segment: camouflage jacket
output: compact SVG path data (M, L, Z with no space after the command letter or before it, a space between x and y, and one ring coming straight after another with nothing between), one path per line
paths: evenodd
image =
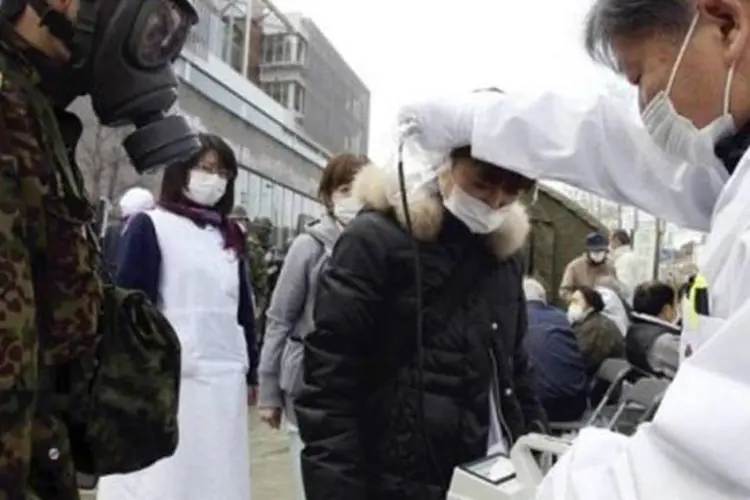
M30 470L63 477L60 488L71 486L72 464L66 464L66 438L63 430L53 422L38 426L48 416L36 414L35 405L50 388L42 386L40 374L54 373L54 368L80 356L92 356L98 342L97 321L102 295L99 256L86 235L85 226L92 220L93 210L83 195L81 176L71 157L82 128L79 120L70 114L53 111L50 104L37 88L40 76L25 56L30 50L6 20L0 18L0 279L3 284L0 301L0 327L3 333L0 343L0 389L3 395L0 416L0 500L36 498L76 498L76 489L33 494L25 483ZM52 146L61 133L67 152ZM33 472L28 483L35 484ZM55 443L48 446L39 439Z

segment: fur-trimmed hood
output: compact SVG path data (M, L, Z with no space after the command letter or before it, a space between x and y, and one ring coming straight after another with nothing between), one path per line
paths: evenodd
M361 170L354 180L352 191L354 196L367 208L384 213L394 213L400 224L405 227L405 214L402 206L393 199L399 191L397 173L390 173L374 165L368 165ZM410 214L414 236L421 241L435 241L443 225L444 209L439 193L415 193L409 203ZM530 223L525 207L518 201L512 205L507 221L495 232L487 235L488 244L495 255L499 258L506 258L521 249L530 230Z

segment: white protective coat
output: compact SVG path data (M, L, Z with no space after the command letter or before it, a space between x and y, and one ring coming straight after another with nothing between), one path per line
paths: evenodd
M160 280L161 308L177 332L182 346L182 373L178 422L179 426L179 441L176 453L144 470L129 474L101 478L97 500L250 500L250 487L246 374L248 362L245 338L238 324L239 282L238 262L233 253L224 249L221 234L213 227L200 228L188 219L160 209L149 212L156 230L162 257L162 272Z
M540 500L709 500L750 498L750 463L745 455L750 446L750 362L747 346L750 321L750 252L750 155L745 154L731 178L721 164L693 166L672 161L659 151L641 124L602 96L586 101L574 101L551 92L534 98L486 92L457 100L418 104L405 108L399 117L424 124L441 121L454 124L430 135L430 127L416 128L424 144L446 148L470 144L473 156L538 179L559 180L619 202L629 204L686 227L710 232L699 268L709 284L710 317L699 317L698 327L684 334L696 347L696 353L682 365L652 424L643 426L632 439L601 430L586 431L547 477L536 497ZM446 129L455 134L446 143ZM467 126L469 113L474 117L471 125Z

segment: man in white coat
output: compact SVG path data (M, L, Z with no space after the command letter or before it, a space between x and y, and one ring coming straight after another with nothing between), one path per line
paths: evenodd
M482 91L460 99L418 104L404 108L399 119L418 135L425 120L441 120L447 125L421 141L428 147L470 140L473 157L515 170L528 177L563 181L619 202L629 204L683 226L710 232L700 263L701 276L684 319L686 348L694 353L681 367L653 421L628 438L600 430L587 430L546 478L537 495L542 500L750 499L750 465L744 451L750 448L750 365L747 352L750 299L750 156L745 151L750 143L750 3L745 0L596 0L586 30L587 47L597 58L611 61L639 90L643 124L633 119L605 95L584 102L567 99L552 92L533 97Z
M630 236L627 231L621 229L613 231L610 237L610 255L615 267L617 278L624 288L623 292L627 301L632 305L633 294L637 286L648 279L647 273L645 272L647 267L638 257L633 250Z

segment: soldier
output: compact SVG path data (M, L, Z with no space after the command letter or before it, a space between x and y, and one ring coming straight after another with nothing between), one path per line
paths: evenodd
M0 500L70 500L78 498L69 437L60 409L52 404L51 393L64 391L64 368L74 360L92 356L101 338L97 325L102 296L101 259L92 225L93 213L72 155L83 128L80 119L64 110L76 96L89 94L98 119L105 125L137 124L125 145L136 170L141 171L194 153L201 146L183 118L164 114L175 101L177 81L169 64L182 48L189 27L198 20L194 10L186 2L85 0L5 0L0 3L0 250L0 273L2 284L0 302ZM162 29L157 33L149 27L155 22ZM149 10L142 6L156 4Z
M250 257L253 269L253 275L259 310L263 310L269 299L272 291L269 287L268 275L271 246L271 234L273 227L272 222L267 218L255 218L250 225L249 239L249 243L248 247L251 254Z

